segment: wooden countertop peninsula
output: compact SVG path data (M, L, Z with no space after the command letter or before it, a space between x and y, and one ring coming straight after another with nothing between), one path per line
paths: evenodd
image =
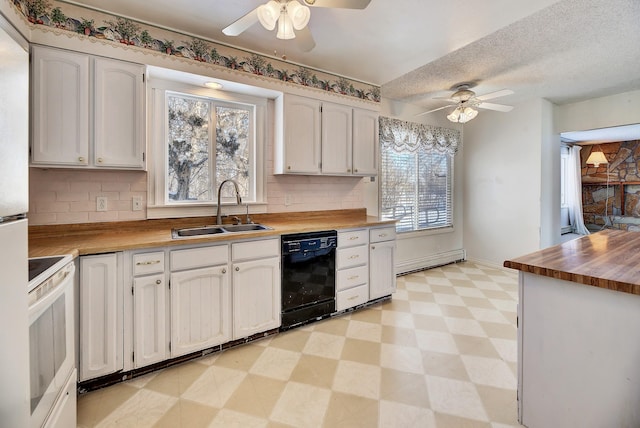
M365 208L359 209L265 214L251 214L252 221L271 227L272 230L222 234L189 238L171 239L171 229L175 228L196 227L216 224L215 216L207 217L96 223L29 226L29 257L49 256L59 254L70 254L74 256L145 248L203 243L283 235L284 234L375 226L395 223L395 221L382 221L375 217L367 216ZM245 216L238 216L243 220Z
M640 233L617 230L605 230L542 250L511 260L504 261L505 267L539 275L555 278L591 286L640 295Z

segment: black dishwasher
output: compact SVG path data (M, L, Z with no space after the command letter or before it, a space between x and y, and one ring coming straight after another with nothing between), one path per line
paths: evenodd
M281 330L285 330L308 322L326 317L335 311L335 257L337 242L337 231L324 231L319 232L282 235L282 317Z

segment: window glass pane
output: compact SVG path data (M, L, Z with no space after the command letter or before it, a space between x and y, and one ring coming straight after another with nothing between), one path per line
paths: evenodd
M381 157L381 191L382 219L397 219L396 228L398 232L405 232L414 230L452 226L452 203L451 159L450 155L424 151L422 148L415 152L397 152L391 149L383 149Z
M225 179L232 179L238 183L242 197L248 197L250 190L250 151L251 147L249 139L251 110L244 108L216 106L216 189ZM222 190L222 197L235 197L233 186L225 186Z
M168 160L167 183L168 199L176 202L189 201L212 201L212 190L210 156L210 143L211 139L209 134L210 108L210 101L197 98L167 94L168 122Z

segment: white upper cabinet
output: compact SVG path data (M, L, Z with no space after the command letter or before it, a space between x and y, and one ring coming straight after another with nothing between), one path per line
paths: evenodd
M32 120L33 124L32 147L32 164L54 164L62 166L88 166L89 160L89 56L62 50L45 48L34 46L32 50Z
M284 102L284 161L282 165L284 169L283 173L316 174L320 173L321 151L321 120L320 101L308 98L286 95Z
M289 94L285 94L282 106L283 114L282 136L276 138L275 174L284 174L356 176L377 175L378 113L375 111L356 108L349 106Z
M143 154L144 150L144 67L135 64L95 57L94 68L95 75L94 92L95 118L94 123L94 162L96 166L100 166L120 168L140 168L144 166Z
M144 66L136 64L103 58L48 47L32 46L32 151L31 162L33 166L129 169L144 169L145 136L144 131Z
M378 112L360 109L353 109L353 145L352 160L353 174L366 176L377 175L378 144L379 138L379 116Z
M322 154L322 165L321 169L323 174L350 174L352 169L352 108L347 106L325 102L322 105L322 124L321 128Z

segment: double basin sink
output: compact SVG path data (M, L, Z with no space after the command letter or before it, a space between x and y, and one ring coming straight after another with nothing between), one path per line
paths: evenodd
M216 225L188 228L172 229L172 238L174 239L213 235L220 234L230 234L242 232L247 232L269 230L273 228L260 224L239 224L237 225Z

